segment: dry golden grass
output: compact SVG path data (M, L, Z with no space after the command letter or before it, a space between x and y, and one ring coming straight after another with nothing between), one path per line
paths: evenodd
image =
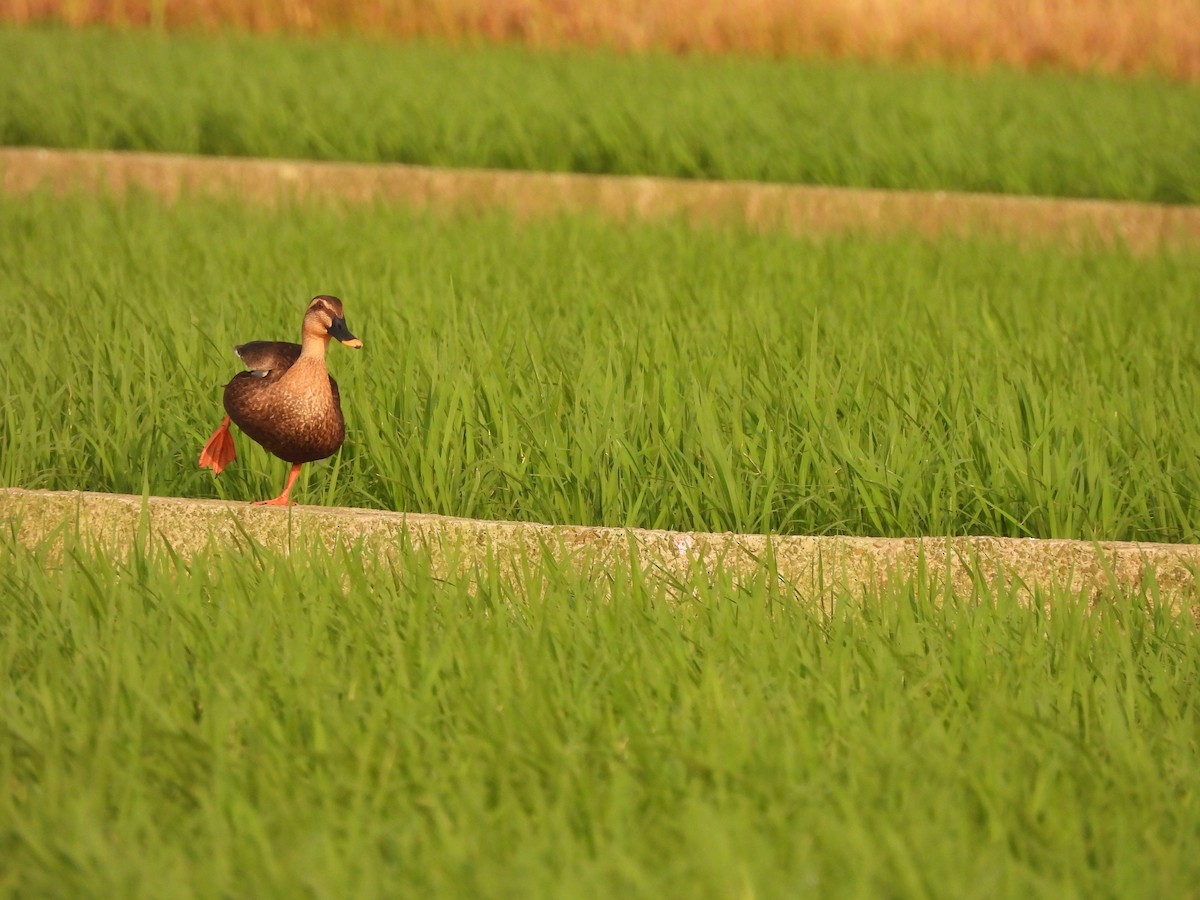
M0 21L21 22L55 20L74 25L97 23L165 28L238 29L308 33L347 31L372 35L517 42L537 46L606 46L625 51L661 50L709 53L740 52L778 56L850 57L886 61L898 60L979 66L997 63L1026 68L1048 66L1073 70L1127 73L1151 71L1186 80L1200 79L1200 0L936 0L650 0L268 0L248 4L238 0L0 0Z

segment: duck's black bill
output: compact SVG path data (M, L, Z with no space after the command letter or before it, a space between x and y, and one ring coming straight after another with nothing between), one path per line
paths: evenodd
M354 336L348 329L344 318L339 317L334 319L328 330L328 334L342 343L353 348L362 348L362 341Z

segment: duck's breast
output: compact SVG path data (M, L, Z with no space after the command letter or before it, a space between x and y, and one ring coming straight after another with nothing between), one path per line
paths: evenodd
M346 434L337 386L320 360L299 359L296 364L281 372L272 370L264 374L254 371L238 373L225 388L225 407L232 420L247 434L271 453L293 463L309 462L331 456L341 445Z

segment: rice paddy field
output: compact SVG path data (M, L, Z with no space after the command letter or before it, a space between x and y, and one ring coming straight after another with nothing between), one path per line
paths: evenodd
M948 533L1194 542L1200 514L1200 323L1194 250L1139 258L1109 247L1070 253L975 240L841 238L815 241L667 224L620 226L582 217L518 224L501 215L439 218L392 209L307 205L271 211L204 199L166 206L156 199L42 198L0 201L0 306L25 336L10 346L0 383L3 406L0 476L9 485L241 499L274 496L282 465L243 440L240 461L217 479L194 468L199 448L221 418L220 389L239 365L231 346L252 339L295 339L308 297L336 290L366 348L360 355L332 346L329 363L342 388L351 437L335 461L306 468L301 496L310 502L544 522L748 532L893 535Z
M1034 77L1003 69L964 73L938 68L728 57L690 60L660 55L626 58L608 52L548 53L513 47L480 47L468 53L437 44L399 44L353 38L314 40L238 37L164 37L153 33L0 28L0 142L9 145L157 151L721 179L743 179L856 187L949 190L1184 203L1200 203L1200 86L1148 75L1134 79L1048 73Z
M0 538L0 894L15 896L1030 897L1191 896L1200 880L1200 638L1193 611L1162 604L1152 577L1138 591L1079 596L1048 586L1030 602L983 579L958 593L924 573L817 603L778 579L768 558L753 579L705 568L668 580L638 568L495 559L448 579L427 550L403 545L387 560L355 547L296 546L287 555L244 541L186 557L163 547L107 553L70 534L30 548L7 521ZM228 199L43 193L0 202L0 485L249 500L276 495L287 468L238 434L238 459L217 478L195 466L201 444L221 418L220 388L238 368L231 346L251 339L295 339L310 296L336 293L364 351L329 351L349 426L339 455L306 467L293 496L300 502L538 522L770 533L887 536L965 534L1196 543L1200 506L1200 251L1188 245L1139 254L1116 245L1042 246L983 237L808 237L573 215L541 220L294 200L263 208ZM0 141L21 143L613 171L981 189L1195 202L1196 93L1166 82L737 60L688 60L369 43L7 29L0 34ZM817 88L842 97L833 115L777 103ZM405 78L414 83L404 107L381 102Z
M820 611L769 577L739 585L704 572L668 591L621 569L597 579L571 569L531 571L519 591L483 570L469 586L430 578L427 557L413 550L387 566L351 550L291 555L217 550L188 562L166 554L115 559L74 546L59 560L6 543L0 549L0 655L7 677L0 699L0 819L4 891L12 896L181 897L256 896L706 897L885 896L1187 896L1200 877L1195 845L1200 799L1196 785L1200 632L1143 597L1112 597L1092 612L1074 596L1046 596L1048 608L1022 606L1006 593L956 597L918 579Z

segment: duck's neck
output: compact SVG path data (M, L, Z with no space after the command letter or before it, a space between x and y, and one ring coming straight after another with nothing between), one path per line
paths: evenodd
M324 337L305 334L302 340L301 358L314 359L323 362L325 357L327 341Z

